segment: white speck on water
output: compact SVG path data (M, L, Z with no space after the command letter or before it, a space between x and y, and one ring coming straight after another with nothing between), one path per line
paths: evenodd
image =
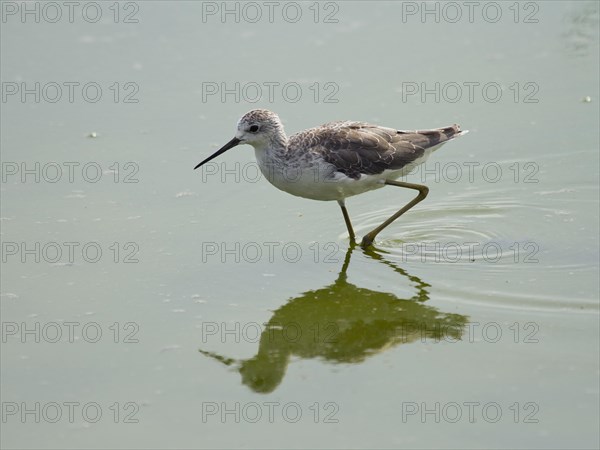
M172 309L171 311L175 313L184 313L185 311L185 309Z
M16 294L12 293L2 293L1 295L0 293L0 297L4 297L10 299L16 299L20 297Z
M194 303L206 303L207 301L201 298L203 297L199 294L193 294L192 296L191 294L191 299L195 300L194 301Z
M180 192L175 195L176 198L179 198L192 196L196 196L197 194L189 190L185 190L185 191Z
M181 346L180 345L172 344L174 345L169 345L165 346L160 349L160 352L173 351L181 348Z
M563 193L571 193L576 192L576 190L571 188L561 188L563 189L548 191L539 191L535 192L535 194L540 195L549 195Z

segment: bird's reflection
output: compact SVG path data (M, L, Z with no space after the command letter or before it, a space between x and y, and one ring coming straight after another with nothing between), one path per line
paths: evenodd
M351 246L346 254L343 266L335 282L318 290L308 291L289 301L275 312L262 332L257 355L247 360L233 360L201 349L200 352L238 370L242 377L242 382L255 392L264 393L272 392L282 382L290 357L309 358L320 358L331 363L359 363L371 355L395 345L419 341L460 340L468 318L464 315L443 313L432 307L423 304L428 298L428 284L387 260L374 251L362 251L367 255L391 268L414 285L415 293L411 298L401 299L393 294L358 287L347 281L347 271L354 246Z

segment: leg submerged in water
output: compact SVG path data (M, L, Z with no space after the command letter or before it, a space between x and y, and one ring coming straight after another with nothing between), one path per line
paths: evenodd
M355 244L355 235L353 229L345 204L344 200L338 200L338 204L340 205L343 215L348 231L350 237L350 241Z
M387 180L384 184L388 185L413 189L419 191L419 194L410 202L379 226L363 237L361 245L364 248L371 246L376 236L385 228L393 222L399 217L418 203L425 199L430 189L426 186L422 185L391 180Z

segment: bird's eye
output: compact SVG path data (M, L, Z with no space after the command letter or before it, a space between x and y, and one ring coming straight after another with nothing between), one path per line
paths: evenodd
M250 132L254 133L258 131L259 130L259 126L257 125L252 125L249 129Z

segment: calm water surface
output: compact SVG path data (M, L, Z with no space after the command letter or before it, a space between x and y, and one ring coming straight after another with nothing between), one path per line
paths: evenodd
M113 7L105 2L98 22L85 21L78 9L71 24L66 7L60 20L47 8L39 23L4 9L1 35L2 119L2 445L7 448L328 448L525 448L599 447L599 269L598 2L543 2L501 3L497 22L494 9L477 10L469 22L468 7L459 1L460 19L447 7L421 19L422 2L298 3L302 16L294 23L296 7L281 2L270 23L266 5L259 20L252 9L239 3L240 15L220 16L220 2L137 2ZM336 119L362 120L409 130L459 124L471 133L447 145L405 180L429 185L430 197L379 235L374 251L351 249L337 204L309 201L280 192L258 175L251 146L234 149L200 172L191 168L232 137L238 117L257 106L277 111L290 133ZM389 187L347 200L357 233L366 233L406 203L413 193ZM40 101L19 91L40 82ZM56 90L53 82L62 86L62 97L52 103ZM94 85L102 89L102 97L92 103ZM71 103L65 83L76 82Z

